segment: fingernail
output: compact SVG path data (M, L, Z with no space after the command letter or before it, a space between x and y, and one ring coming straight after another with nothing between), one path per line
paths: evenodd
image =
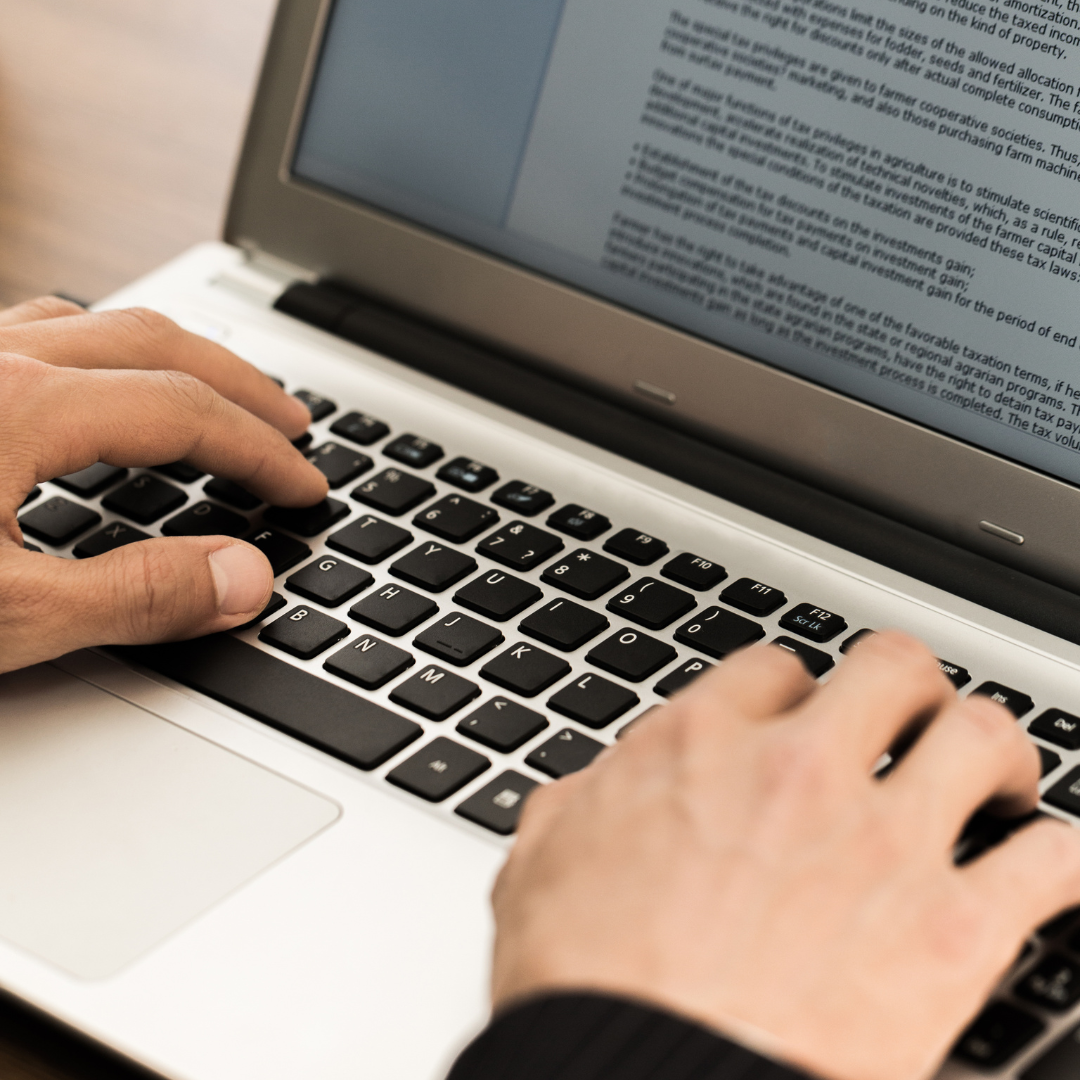
M219 612L224 615L234 615L250 612L259 609L267 595L271 581L271 571L266 558L256 550L245 545L238 544L226 547L212 553L209 559L217 593Z

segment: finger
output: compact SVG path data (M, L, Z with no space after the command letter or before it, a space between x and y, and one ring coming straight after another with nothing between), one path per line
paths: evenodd
M45 296L18 304L0 311L0 327L10 326L75 315L85 315L87 311L76 303L53 296Z
M99 461L121 466L149 466L181 458L214 475L229 478L267 501L284 506L310 506L325 497L328 489L324 476L293 447L281 433L190 376L174 372L86 371L53 367L21 357L0 357L0 380L20 404L18 420L19 432L8 451L12 467L4 481L26 491L35 483L80 470Z
M883 784L888 798L904 807L902 812L921 823L920 835L931 835L941 851L951 850L964 824L978 808L990 803L1000 812L1011 816L1029 812L1038 804L1039 758L1034 747L1005 708L982 696L973 696L951 704L938 715Z
M220 345L186 331L157 312L138 308L91 314L87 313L4 328L0 334L0 350L17 353L60 367L125 369L174 370L194 375L224 396L283 432L292 440L304 432L312 419L304 404L284 392L273 380Z
M806 702L803 708L804 719L829 729L839 753L847 754L868 770L912 724L924 723L946 704L955 699L955 689L939 670L936 660L925 646L905 634L887 630L864 640L840 666L834 677Z
M272 569L263 554L248 544L219 537L155 539L132 544L92 559L76 561L11 549L0 559L0 598L5 617L0 632L0 671L12 670L90 646L180 640L229 629L254 619L268 603L273 587Z

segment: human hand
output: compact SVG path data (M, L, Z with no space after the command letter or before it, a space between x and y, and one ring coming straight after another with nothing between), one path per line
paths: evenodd
M48 298L0 311L0 383L4 391L4 446L0 477L0 673L93 645L145 643L198 636L243 624L261 612L272 592L272 571L261 551L241 541L223 537L160 538L133 544L85 561L61 559L24 550L16 516L35 483L80 470L99 461L122 466L150 466L183 459L203 470L233 480L275 505L306 507L327 494L326 479L290 444L311 422L307 409L257 370L220 346L188 333L155 312L135 310L89 314L74 304Z
M953 864L952 849L967 819L982 805L1013 815L1037 805L1038 755L1006 709L981 696L959 700L926 648L902 634L885 632L856 645L829 683L819 687L790 654L761 645L731 657L637 727L586 770L533 793L525 807L516 844L493 893L497 928L493 981L495 1007L545 991L598 990L653 1002L831 1080L918 1080L931 1075L1038 923L1080 899L1080 833L1057 821L1039 820L962 869ZM896 767L882 780L871 775L882 752L928 724Z

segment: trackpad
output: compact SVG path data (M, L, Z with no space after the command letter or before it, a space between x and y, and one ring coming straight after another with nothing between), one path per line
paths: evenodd
M83 979L105 978L120 969L335 820L341 811L333 802L148 712L48 665L0 676L0 937Z

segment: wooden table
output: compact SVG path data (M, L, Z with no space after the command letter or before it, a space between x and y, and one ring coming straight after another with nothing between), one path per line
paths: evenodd
M0 307L52 291L92 302L201 240L217 236L274 0L0 0ZM87 1046L48 1023L0 997L0 1076L5 1080L130 1080L143 1074Z

